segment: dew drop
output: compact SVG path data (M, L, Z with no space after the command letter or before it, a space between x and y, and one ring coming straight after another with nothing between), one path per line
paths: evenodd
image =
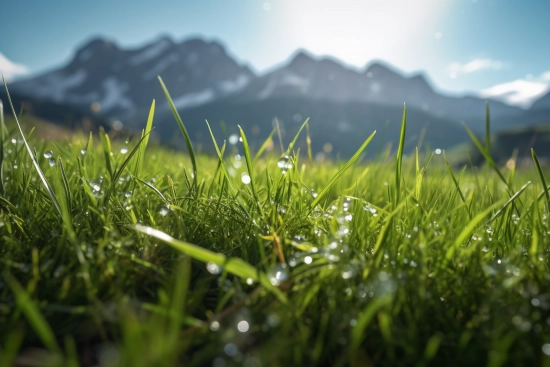
M221 273L222 268L223 267L219 266L213 262L209 261L206 265L207 270L212 274L217 274Z
M162 207L160 210L160 214L163 216L165 216L169 213L170 209L167 207Z
M52 151L48 151L44 153L44 158L49 159L53 157L53 153Z
M50 158L48 161L49 165L52 167L56 165L56 159L54 158Z
M268 274L269 279L271 283L275 286L279 285L288 278L288 272L287 265L285 264L277 264Z
M243 333L248 331L249 329L249 323L247 321L243 320L237 324L237 329L241 332Z
M121 147L120 153L122 154L126 154L128 152L128 148L127 147L123 147L122 149Z
M244 171L241 175L241 181L245 184L250 184L251 180L250 176L246 173Z
M277 164L283 174L284 174L293 167L293 164L289 156L284 156L279 160Z

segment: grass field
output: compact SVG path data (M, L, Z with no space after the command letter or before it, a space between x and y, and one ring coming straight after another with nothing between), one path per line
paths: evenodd
M15 124L0 128L2 170L0 181L0 366L248 366L550 366L550 298L548 194L541 170L515 171L513 159L502 169L490 160L490 140L477 143L489 163L479 168L456 169L446 165L443 153L402 155L406 126L405 115L397 154L388 152L375 160L360 155L373 136L364 131L365 143L350 161L316 163L307 152L295 152L296 142L307 141L307 128L288 145L282 156L249 150L245 134L237 144L216 146L220 157L195 155L187 138L188 155L147 144L153 121L152 113L140 141L112 141L101 131L98 138L75 136L65 143L49 143L30 136L28 146Z

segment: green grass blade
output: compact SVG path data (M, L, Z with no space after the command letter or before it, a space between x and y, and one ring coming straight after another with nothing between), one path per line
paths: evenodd
M257 193L254 181L253 162L251 156L250 148L245 134L242 128L238 125L242 139L243 149L244 153L248 171L250 178L250 185L253 196L260 215L263 217L263 212L262 207L259 201L259 197Z
M42 342L50 351L59 352L60 350L53 332L49 325L37 306L19 282L10 273L6 272L2 276L14 294L16 303L18 307L22 312Z
M396 182L396 187L394 207L398 205L400 197L402 176L402 166L404 146L406 133L406 103L404 107L402 119L401 129L398 149L397 153Z
M276 131L276 129L273 129L269 135L265 140L256 154L253 160L254 163L258 162L257 161L263 153L269 144L271 141L272 143L272 138Z
M2 76L3 81L8 99L13 115L27 151L36 170L51 199L59 215L62 215L61 209L58 201L54 191L51 186L48 182L37 161L25 137L22 129L16 114L14 108L8 89L6 82Z
M222 151L220 151L219 147L213 133L208 121L206 121L207 126L209 130L211 137L215 147L216 152L218 156L219 162L222 168L222 170L226 178L226 180L230 188L232 189L231 179L224 159L224 155Z
M150 134L145 134L136 145L129 154L123 162L121 166L114 172L112 177L110 189L107 192L105 196L105 202L108 202L111 195L115 190L116 185L118 181L124 170L131 160L134 155L140 150L141 146L149 135Z
M365 336L365 331L368 326L379 310L386 306L390 304L393 298L391 296L385 295L386 296L381 296L371 301L367 306L358 319L356 324L351 333L351 343L350 347L352 352L358 349Z
M548 186L545 179L540 163L534 149L531 149L531 153L540 178L541 182L543 186L544 193L546 197L548 208L550 211L550 195L548 190Z
M482 145L477 138L474 133L470 130L468 126L464 124L465 129L466 129L468 134L480 152L484 157L487 162L495 171L499 177L506 185L508 188L508 181L505 179L497 165L487 151Z
M134 175L138 177L143 167L145 157L145 153L149 140L149 134L151 133L154 116L155 108L155 100L153 99L150 109L145 129L142 134L142 137L145 137L144 141L140 148L138 156L136 160L136 167Z
M310 210L313 210L329 192L331 188L339 178L343 175L346 170L350 167L358 160L362 153L367 147L376 134L375 130L365 141L362 145L356 152L340 169L329 181L319 192L317 196L310 206Z
M134 177L137 181L153 191L166 203L164 204L169 204L169 202L167 198L155 187L151 184L142 180L137 177Z
M456 189L462 201L465 205L465 207L467 211L467 213L471 220L471 214L466 204L466 200L463 194L458 181L455 176L451 166L448 161L446 155L445 151L443 151L443 154L446 165Z
M109 173L111 180L113 179L113 173L112 154L112 150L110 141L109 137L102 126L101 125L99 134L102 145L105 161L106 167Z
M192 164L193 170L193 177L194 187L197 188L197 168L195 152L189 135L181 118L165 85L160 75L158 78L166 98L169 104L173 114L177 122L185 141Z
M531 181L529 181L523 186L513 195L510 198L503 206L502 208L493 215L489 221L490 222L491 222L497 218L505 211L507 207L515 201L531 183Z
M140 232L158 239L169 245L175 249L187 255L196 260L206 263L211 262L224 268L224 270L243 279L250 278L258 282L267 290L274 294L281 302L286 303L288 298L276 287L272 285L267 276L250 264L239 258L230 258L220 253L216 253L203 248L174 238L161 231L148 227L140 225L136 225L132 228Z
M301 133L305 126L307 126L309 122L309 118L305 120L305 121L301 126L297 133L289 145L287 149L283 154L283 156L288 155L291 153Z
M445 258L448 262L454 255L459 248L472 234L475 229L494 209L500 202L497 202L482 212L473 217L466 226L457 237L454 242L449 248L446 253Z
M539 244L540 240L539 228L540 214L538 205L538 201L534 201L532 205L532 215L531 232L532 232L530 249L529 252L532 262L536 264L537 262L536 257L538 253Z
M67 205L68 209L68 212L71 213L72 211L71 202L72 204L72 197L69 182L66 175L61 156L59 157L58 158L58 167L59 167L63 185L64 193L65 191Z
M308 157L311 164L313 162L313 158L311 145L311 141L309 129L309 121L308 124L306 126L306 141Z

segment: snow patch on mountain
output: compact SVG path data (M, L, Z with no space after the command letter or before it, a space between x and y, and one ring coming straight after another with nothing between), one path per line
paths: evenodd
M143 74L142 78L146 81L150 80L154 78L165 70L171 65L176 62L179 61L179 55L175 53L171 53L170 55L160 61L150 70Z
M263 100L269 98L270 96L276 88L278 84L276 80L272 79L270 79L264 89L259 92L257 97L261 100Z
M280 85L289 85L297 87L306 87L309 85L309 81L306 79L294 74L289 73L289 74L284 75L284 76L281 80Z
M66 75L61 71L52 73L36 81L22 82L22 91L32 91L32 94L41 97L46 97L58 102L62 102L66 95L67 91L82 84L85 80L87 75L86 70L80 69L72 74Z
M178 108L182 109L191 107L196 106L207 103L214 100L215 96L214 91L210 88L209 88L202 91L194 93L189 93L174 99L174 105Z
M120 82L114 77L108 77L103 83L104 94L103 98L100 102L102 112L107 112L111 110L116 107L120 107L124 109L129 110L134 108L134 104L125 94L128 88L127 85Z
M148 47L142 51L135 55L130 59L130 64L134 66L138 65L153 59L161 54L171 47L172 43L167 39L162 39L161 41Z
M219 88L225 93L233 93L238 91L242 89L247 86L249 82L249 78L247 75L241 74L234 80L229 80L221 81L219 84Z

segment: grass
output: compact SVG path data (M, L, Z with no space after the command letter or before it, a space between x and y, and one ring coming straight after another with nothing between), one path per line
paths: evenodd
M406 110L397 157L388 152L376 160L361 159L364 148L377 137L363 131L365 142L348 162L317 163L300 152L301 141L310 142L307 122L304 136L296 136L281 157L273 152L251 152L244 131L237 145L220 145L213 136L217 157L194 153L182 121L177 119L191 155L148 144L154 113L154 105L141 137L130 142L114 140L101 131L100 138L76 135L66 142L46 142L28 133L25 141L15 121L1 128L3 167L0 206L0 366L238 366L372 366L511 365L550 366L550 297L548 197L544 175L534 152L537 169L516 171L513 165L501 169L491 158L490 150L472 135L490 168L455 170L442 156L431 153L403 156Z

